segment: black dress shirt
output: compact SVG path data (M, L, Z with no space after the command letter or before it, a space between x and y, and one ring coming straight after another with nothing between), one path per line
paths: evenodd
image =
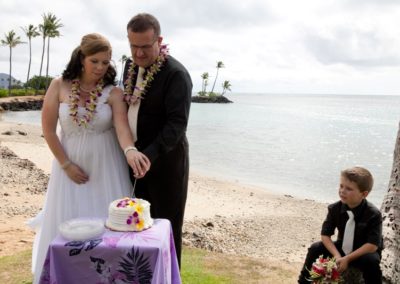
M353 212L356 224L354 237L353 250L357 249L363 245L369 243L378 246L378 250L383 249L382 234L382 218L381 213L378 208L371 203L364 199L359 206L351 209L345 204L339 201L328 206L328 214L322 226L321 235L330 236L334 235L336 229L338 229L338 236L337 241L342 242L346 223L349 217L346 211L350 210Z

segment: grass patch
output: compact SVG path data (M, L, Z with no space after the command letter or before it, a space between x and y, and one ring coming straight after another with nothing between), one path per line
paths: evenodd
M183 284L216 284L233 283L232 278L228 276L230 271L224 271L221 273L216 274L213 268L208 265L207 256L209 253L203 250L184 247L183 251L182 260L182 266L181 275Z
M20 252L16 254L9 256L0 257L0 283L15 284L31 284L33 279L32 280L31 267L31 250L25 250L27 251Z
M296 283L297 279L298 269L292 264L274 262L270 262L266 260L211 252L199 249L184 247L182 258L182 266L181 275L183 284L231 284L270 283ZM31 273L31 249L8 256L0 257L0 283L15 284L31 284L33 279Z
M296 267L296 265L256 258L216 253L186 247L184 250L182 268L182 281L184 284L201 283L218 283L241 284L258 283L262 284L275 283L297 283L297 278L299 271ZM214 276L216 282L196 282L196 278L202 275L201 274ZM186 266L188 261L192 262L195 260L197 261L193 275L185 275L190 269Z

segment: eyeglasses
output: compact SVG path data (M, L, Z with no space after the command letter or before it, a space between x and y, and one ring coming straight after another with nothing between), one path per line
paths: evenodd
M139 46L132 44L130 44L130 47L133 52L134 50L134 52L139 50L139 49L143 51L144 52L148 51L153 48L154 45L156 41L157 43L158 38L156 38L151 44L143 45L144 46Z

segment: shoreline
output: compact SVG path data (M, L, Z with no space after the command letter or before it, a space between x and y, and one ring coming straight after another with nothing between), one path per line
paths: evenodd
M320 169L317 170L318 177L314 177L306 167L293 175L289 174L286 168L293 165L290 161L282 169L282 162L278 166L279 170L275 171L274 163L265 162L264 170L260 171L259 161L255 162L257 159L257 154L250 155L246 160L250 166L245 169L238 162L238 165L233 165L234 160L230 158L225 158L231 156L224 149L220 149L212 154L204 154L203 143L196 143L198 135L193 126L188 132L188 137L190 145L191 159L190 169L199 175L229 182L233 182L252 187L257 187L278 195L289 195L295 198L312 200L322 203L332 203L338 200L337 189L340 171L349 165L339 168L332 159L332 169L325 172L326 166L323 161ZM10 112L0 113L0 123L10 124L23 126L30 125L34 127L40 127L40 111L24 111L20 112ZM382 206L383 197L386 192L387 183L389 176L385 174L390 172L390 170L382 170L383 168L377 164L379 171L373 172L375 180L375 186L368 198L369 201L379 208ZM209 164L208 160L215 155L218 166L214 164ZM390 156L390 159L386 159L381 163L393 160ZM363 163L354 162L354 165L363 165ZM254 162L255 170L250 167ZM393 151L387 151L389 157Z
M295 198L289 195L281 195L267 191L266 189L200 175L192 170L189 179L189 188L183 233L184 237L184 245L198 247L218 252L255 257L261 259L288 263L297 267L302 263L308 246L319 238L321 225L326 213L327 204L305 199ZM33 217L41 208L45 194L40 190L45 186L51 167L52 155L42 137L41 128L37 126L0 121L0 144L1 156L0 176L12 175L9 180L1 179L0 186L0 236L0 256L13 254L18 251L31 248L34 234L24 223L29 217ZM11 135L2 134L7 131L11 131ZM16 153L12 158L8 152Z

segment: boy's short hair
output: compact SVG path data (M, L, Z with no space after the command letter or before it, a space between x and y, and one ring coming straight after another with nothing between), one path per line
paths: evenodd
M362 167L352 167L341 171L341 175L351 181L357 184L358 187L361 192L369 192L372 190L373 184L373 177L371 173L366 169Z

